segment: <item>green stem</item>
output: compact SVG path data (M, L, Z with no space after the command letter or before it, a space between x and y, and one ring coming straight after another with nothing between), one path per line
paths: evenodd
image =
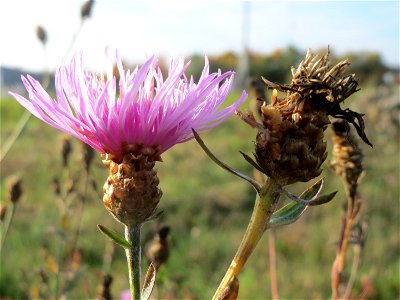
M0 155L0 162L2 161L16 141L22 132L31 116L31 114L29 111L25 111L18 122L14 128L12 133L3 144Z
M131 244L130 248L126 249L126 254L128 263L129 275L129 281L131 293L131 300L140 300L141 291L140 288L140 282L141 250L140 239L141 225L139 224L136 225L130 225L125 227L125 237L127 241Z
M261 238L263 234L268 227L269 221L276 208L279 198L279 193L277 192L278 186L273 181L267 181L260 191L257 196L253 213L245 234L232 262L213 297L214 300L218 299L222 294L234 277L238 276L247 260L250 256Z

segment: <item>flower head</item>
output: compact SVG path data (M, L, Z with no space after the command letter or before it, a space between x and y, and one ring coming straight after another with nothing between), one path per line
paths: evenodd
M297 69L292 69L292 79L290 85L286 86L274 83L264 79L267 86L274 88L271 104L261 106L261 124L257 123L253 115L246 115L238 113L240 117L258 130L256 139L255 160L254 165L272 179L282 186L302 181L306 182L320 175L322 171L321 166L327 156L326 149L327 145L324 139L324 132L330 122L329 116L345 119L354 126L362 139L367 143L371 145L364 131L363 115L348 109L341 109L340 104L351 95L358 90L358 83L353 75L344 75L349 63L346 59L331 68L329 61L329 52L320 58L316 56L309 50ZM278 90L285 92L285 99L278 99Z
M164 78L154 56L150 57L142 66L132 71L124 69L117 51L114 56L107 50L107 55L110 65L106 77L83 71L82 54L76 54L69 63L58 68L55 75L55 86L57 99L52 99L39 82L30 76L21 78L28 92L29 100L20 95L12 93L16 100L38 118L52 126L85 142L103 154L120 157L126 146L139 144L145 147L157 147L159 155L174 145L192 139L192 128L198 131L209 129L226 120L248 96L243 92L239 100L228 107L219 109L231 89L234 73L228 72L221 74L221 71L209 74L209 66L207 58L200 78L196 84L192 77L187 78L185 72L190 63L185 63L183 58L171 62L167 77ZM115 57L119 74L119 86L113 74L113 61Z

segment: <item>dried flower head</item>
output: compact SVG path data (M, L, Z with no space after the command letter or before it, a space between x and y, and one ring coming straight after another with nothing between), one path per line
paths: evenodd
M61 193L61 188L60 183L58 178L53 178L52 181L52 191L53 191L55 195L60 195Z
M349 124L344 120L339 120L332 123L331 127L333 133L332 138L333 144L332 159L330 165L337 175L343 178L349 188L350 198L355 198L358 181L363 171L362 163L363 155L361 148L357 145L359 144L351 132Z
M147 199L151 194L157 198L149 201L152 205L158 202L160 195L155 186L151 187L146 184L157 182L150 168L156 160L161 160L160 155L176 144L193 139L192 129L200 131L215 127L232 115L239 106L248 96L244 91L239 100L228 107L220 109L231 88L234 72L222 72L209 73L208 59L197 84L193 78L186 78L185 71L190 64L181 59L171 62L167 77L164 78L155 57L151 57L139 68L125 71L118 53L112 55L108 50L109 66L106 77L83 71L82 54L75 55L70 63L59 67L56 72L56 90L57 100L52 99L44 90L38 81L30 76L21 78L28 92L29 100L15 93L11 93L17 101L38 118L56 128L81 140L106 156L105 163L110 168L110 175L105 186L105 196L104 201L115 217L121 216L120 206L131 210L135 207L143 207L143 198L136 197L127 199L120 198L139 194ZM127 217L123 217L124 222L139 222L155 209L147 206L145 211L141 212L138 220L127 221ZM119 74L118 94L116 78L113 74L113 62L115 58ZM143 180L143 186L137 186L129 180ZM121 196L121 188L130 190ZM121 204L123 200L138 203ZM149 188L151 192L143 191L142 188Z
M87 172L89 172L91 164L92 164L93 160L95 154L94 149L85 143L82 143L82 156L85 166L86 173Z
M169 249L170 245L169 246L168 236L170 232L170 227L167 225L163 225L158 231L151 241L146 244L145 251L145 256L149 264L153 263L155 268L158 269L161 265L165 264L168 259L170 251Z
M36 35L40 42L44 45L47 43L47 34L46 30L41 26L39 24L36 28Z
M276 84L264 79L265 83L274 89L270 105L265 105L261 108L262 114L262 124L257 123L251 114L245 115L238 113L246 122L258 129L255 153L256 161L255 165L267 175L281 185L286 185L301 181L307 181L319 175L322 171L320 167L326 158L326 143L324 139L324 132L330 122L329 116L345 119L354 125L362 139L371 146L365 134L362 115L347 109L343 110L339 107L343 101L357 90L358 84L353 75L344 76L342 75L349 63L345 61L339 63L333 67L329 66L328 53L319 59L309 51L297 69L292 69L293 78L289 86ZM278 99L278 90L286 93L286 98Z
M23 192L22 187L22 181L21 177L17 176L11 176L8 180L7 184L8 186L8 200L13 203L17 203L20 199L22 195Z
M61 150L61 154L63 163L63 167L67 167L68 165L69 158L72 151L72 146L70 138L68 137L63 136L61 142L62 143Z
M94 4L94 0L86 0L84 4L82 5L81 10L81 19L89 18L91 15L93 8Z

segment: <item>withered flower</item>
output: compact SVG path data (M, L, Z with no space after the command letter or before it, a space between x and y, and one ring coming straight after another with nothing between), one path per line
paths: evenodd
M258 130L255 149L256 162L252 164L281 186L288 185L298 181L305 182L320 175L322 171L320 167L327 156L324 138L324 132L330 122L329 116L345 119L355 127L360 137L368 144L372 146L365 134L364 129L363 115L348 109L343 109L339 106L344 100L358 90L358 84L354 74L343 76L344 72L349 65L348 60L342 61L331 68L329 64L329 52L320 58L308 50L306 56L297 69L292 68L292 79L290 85L286 86L270 82L263 78L267 86L274 89L271 104L262 106L262 124L258 123L252 114L244 115L238 111L238 115L245 121ZM278 99L278 91L285 92L287 96L283 99Z

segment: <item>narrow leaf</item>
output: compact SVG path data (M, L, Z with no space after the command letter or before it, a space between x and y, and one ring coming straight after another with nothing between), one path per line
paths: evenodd
M153 290L155 284L156 276L156 269L154 266L153 262L152 262L149 267L147 271L146 276L144 281L142 290L141 295L141 300L148 300Z
M306 200L298 197L292 194L284 189L279 189L280 192L285 195L291 200L301 205L308 206L314 206L323 204L328 202L332 200L336 194L338 192L334 192L326 195L320 196L315 197L309 200Z
M327 203L331 201L337 193L337 191L333 192L332 193L320 196L310 201L312 203L308 204L311 206L315 206Z
M280 209L273 214L270 220L269 224L269 228L273 228L281 226L290 224L298 220L307 208L309 206L304 204L296 202L291 202ZM301 194L299 198L307 203L307 201L314 201L319 194L322 189L323 183L323 179L321 179L307 189Z
M243 152L242 151L238 151L242 154L246 161L250 163L254 168L263 173L265 173L259 165L249 156Z
M304 191L303 192L299 197L299 198L307 200L311 200L315 197L318 196L322 189L324 181L323 182L323 178L322 178L319 180L311 186Z
M260 184L257 181L250 177L246 175L239 172L239 171L235 170L229 166L218 159L205 144L204 142L198 134L194 129L192 129L194 136L196 140L209 157L218 165L222 168L239 177L247 181L255 188L257 192L259 192L261 188Z
M298 203L294 202L290 202L290 203L286 205L274 213L271 217L269 224L269 228L273 228L281 226L290 224L298 220L307 208L309 206L302 205Z
M116 243L126 249L131 247L131 244L124 238L117 233L100 224L97 225L97 226L102 233L104 234Z

